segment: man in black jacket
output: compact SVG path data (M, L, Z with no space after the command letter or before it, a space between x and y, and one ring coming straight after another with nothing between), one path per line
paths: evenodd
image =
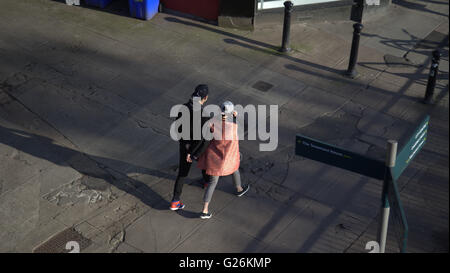
M183 104L188 107L190 114L190 139L185 139L181 138L179 141L179 149L180 153L178 175L175 182L174 191L170 209L173 210L183 209L185 206L180 200L185 178L188 176L192 163L192 159L197 159L206 148L207 144L202 135L201 130L204 124L209 118L202 117L201 115L204 103L207 101L209 91L207 85L201 84L196 87L195 91L192 95L188 103ZM194 139L194 116L201 117L201 124L200 128L195 128L200 130L199 135L202 139ZM202 172L205 180L207 175L203 172ZM180 112L177 119L181 118L181 114ZM200 111L200 113L194 113L194 111ZM183 128L179 128L180 134ZM199 105L193 105L195 104L201 104Z

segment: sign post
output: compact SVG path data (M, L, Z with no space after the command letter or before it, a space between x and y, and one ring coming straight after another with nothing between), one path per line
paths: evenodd
M378 236L378 242L380 247L379 252L384 253L385 251L389 219L391 213L396 225L394 226L399 240L399 246L402 253L406 252L406 248L408 235L408 225L401 201L397 181L410 162L414 159L426 142L430 116L426 116L397 155L397 141L393 140L388 141L386 161L384 162L359 154L310 138L298 134L296 137L296 155L302 156L317 161L354 172L380 180L383 180L383 184L380 221Z
M390 173L389 171L385 171L385 177L383 182L382 199L381 197L382 202L381 206L382 212L379 231L378 237L378 241L380 245L380 253L385 253L385 250L387 235L389 219L390 209L388 194L389 185L391 180ZM386 162L386 168L392 168L395 166L397 151L397 141L389 140L388 142Z
M406 252L406 248L408 235L408 226L400 198L399 190L397 184L397 180L408 165L414 158L425 144L427 138L428 126L430 117L426 116L397 155L397 141L393 140L388 141L386 161L384 162L359 154L310 138L298 134L296 137L296 144L295 148L296 155L302 156L317 161L354 172L380 180L383 180L383 184L380 221L378 236L378 242L380 247L379 252L384 253L385 251L390 212L392 207L392 214L396 224L395 226L399 240L399 246L402 253ZM397 227L402 227L399 231Z
M393 211L393 219L397 224L395 225L396 231L396 235L399 240L399 246L402 253L406 252L407 240L409 231L405 213L401 201L397 181L403 172L425 144L427 137L430 116L426 116L412 134L406 143L396 157L395 162L387 174L389 183L386 189L386 193L388 197L389 204Z
M390 172L387 174L390 176L389 180L390 182L388 190L388 197L390 205L392 209L392 219L394 222L394 229L396 236L398 240L400 251L401 253L405 253L407 244L408 234L408 229L409 231L408 225L403 207L400 198L399 190L396 181L392 179L392 173Z

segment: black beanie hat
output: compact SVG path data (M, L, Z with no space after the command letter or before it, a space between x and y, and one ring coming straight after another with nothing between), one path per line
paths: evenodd
M192 95L192 97L201 97L199 98L203 99L208 95L209 89L208 91L208 86L204 84L200 84L195 88L195 92Z

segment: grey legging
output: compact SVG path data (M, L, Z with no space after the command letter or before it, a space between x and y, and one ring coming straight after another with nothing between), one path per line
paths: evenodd
M204 197L204 202L210 202L215 189L219 180L220 176L210 176L209 181ZM236 188L241 186L241 180L239 170L238 170L232 174L232 176L233 182Z

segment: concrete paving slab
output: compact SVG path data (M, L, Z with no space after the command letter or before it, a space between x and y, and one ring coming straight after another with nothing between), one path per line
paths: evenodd
M365 230L368 223L370 223L371 219L372 218L362 217L360 215L344 212L340 214L335 218L334 222L330 226L330 228L324 231L319 240L315 242L313 247L308 252L315 253L341 253L346 250L349 246L351 242L357 238ZM339 243L335 243L336 238Z
M289 167L290 170L302 170L302 175L299 177L296 171L290 171L283 181L282 181L281 185L295 191L314 198L316 194L329 183L331 183L329 180L332 176L328 174L329 172L324 173L329 167L324 165L324 164L308 160L303 160L301 161L295 161L290 164Z
M91 143L85 148L90 150L91 154L100 162L105 165L118 171L125 172L134 166L140 166L146 168L151 168L159 164L164 160L172 154L161 153L160 160L152 160L151 162L141 158L146 155L142 153L152 148L157 148L164 149L167 145L171 145L173 141L168 137L156 133L149 128L141 128L136 121L127 119L122 121L119 125L113 128L94 143ZM157 153L146 154L154 159ZM126 163L121 160L124 158L129 158ZM124 145L116 145L119 143L124 143Z
M376 110L383 109L388 105L390 100L392 100L395 96L395 94L392 94L387 91L386 92L380 91L379 87L373 87L371 86L367 89L363 90L355 96L352 100L353 101L369 107ZM399 87L393 87L392 85L388 85L393 89L397 89ZM377 85L375 86L379 86L381 85Z
M53 235L65 230L68 227L56 221L50 221L50 222L34 226L31 232L21 234L20 240L17 241L14 247L14 252L21 253L31 253L35 247L39 246L40 244L44 242Z
M105 206L115 198L115 196L110 190L100 191L90 189L84 185L83 185L80 180L64 185L56 190L45 196L44 199L62 208L62 209L58 214L54 216L54 219L68 226L72 226L81 223L86 219L94 215L98 214L100 209Z
M365 227L365 219L361 217L350 214L328 207L316 202L312 202L280 235L271 245L266 251L281 252L341 252L350 245L353 240L357 238L359 233L363 231ZM333 243L330 245L328 236L333 237ZM335 242L337 236L339 240Z
M397 56L402 56L409 50L421 39L427 36L433 29L439 25L442 19L426 16L420 13L404 9L394 5L385 16L381 24L367 24L365 31L369 39L363 42L364 45L371 46L378 49L383 52L390 52L390 54ZM402 17L402 21L393 21L400 16ZM373 33L386 33L383 35L377 35ZM420 21L419 25L414 23ZM395 24L395 28L391 27ZM414 26L413 28L409 26Z
M216 39L212 37L207 37L199 41L197 35L193 36L188 36L184 34L175 43L165 46L156 48L156 51L160 56L169 57L172 63L177 64L185 64L193 71L200 71L204 72L203 67L211 64L210 68L215 68L214 64L218 60L212 56L218 55L223 53L222 44L224 44L221 39ZM216 46L219 42L220 46ZM211 33L207 33L208 36Z
M253 76L251 76L247 83L236 91L239 92L244 93L253 97L270 102L270 105L278 105L280 108L298 94L302 92L306 87L305 83L272 71L262 68L254 72ZM262 91L255 88L255 87L258 82L262 82L267 83L271 85L270 89L266 91Z
M131 112L135 108L139 106L141 107L146 105L150 103L155 99L151 96L161 96L163 91L164 90L159 90L151 84L158 81L153 77L149 76L125 75L123 74L109 82L101 86L105 91L105 97L112 97L110 98L119 97L131 106L127 109L127 112ZM105 101L100 102L105 104ZM112 95L108 95L109 92Z
M132 223L141 216L145 214L149 209L145 203L133 196L129 194L125 194L115 200L110 204L108 209L104 209L104 212L97 215L88 219L87 218L87 223L100 230L104 231L110 228L111 226L116 225L120 227L124 226L125 227Z
M276 45L267 44L267 45L260 40L254 40L249 37L244 37L240 36L236 37L231 36L231 37L222 39L224 40L222 41L228 45L224 50L224 52L235 57L240 58L258 66L268 63L274 60L279 54L275 51Z
M203 73L207 74L211 77L219 79L226 82L230 82L238 86L244 84L257 68L257 66L251 63L240 58L228 55L224 53L220 54L220 52L213 61L204 65L199 71Z
M383 136L388 128L394 124L395 120L394 118L388 115L384 114L380 114L369 108L364 110L363 117L358 121L357 126L359 131L363 132L367 135L376 136Z
M168 252L193 232L200 223L200 219L196 217L192 219L187 219L169 210L151 210L126 229L125 242L128 244L145 252Z
M53 234L65 228L64 225L54 220L53 217L59 213L61 209L49 203L45 200L39 198L39 183L30 183L22 186L11 192L7 195L2 196L1 200L2 204L0 213L5 221L2 221L1 228L4 231L0 234L2 237L2 243L0 246L4 252L31 252L33 248ZM13 212L7 210L9 209L13 210Z
M117 248L115 252L116 253L143 253L143 251L136 248L126 243L121 243Z
M374 217L378 211L379 207L381 203L382 181L376 180L361 176L348 172L343 172L339 171L334 173L336 178L323 188L314 199L322 203L337 209L350 212L370 218Z
M101 111L98 104L94 104L80 97L74 97L70 98L70 93L64 93L68 97L57 95L64 91L60 89L56 90L50 86L37 86L32 91L25 94L20 98L24 103L31 101L36 101L36 98L44 98L39 103L35 104L33 111L41 116L46 118L53 126L57 126L64 135L69 136L73 139L75 143L79 142L79 145L93 140L88 140L82 136L87 136L90 134L86 131L101 133L102 129L105 130L111 125L102 121L105 115L110 117L106 120L114 121L122 118L120 115L104 108ZM57 104L50 103L49 99L52 94L54 100L60 102ZM86 128L84 132L80 131L81 128ZM82 108L82 102L86 103Z
M298 216L274 241L266 251L273 252L299 252L303 246L307 241L314 242L312 241L318 237L313 238L314 232L317 232L317 226L333 212L332 208L314 202L309 204L309 206L301 213ZM311 244L314 244L312 243L308 245L309 248Z
M292 145L285 148L279 147L278 146L277 150L269 152L264 152L257 160L262 163L258 165L260 169L257 168L252 171L259 175L258 176L264 179L273 183L281 184L286 177L289 171L289 164L294 160L294 149ZM296 140L292 141L295 137L294 136L291 140L291 144Z
M194 253L241 253L245 252L248 253L261 252L266 247L264 243L252 237L225 221L214 218L215 219L209 219L190 237L186 240L173 251L175 253L183 253L187 252ZM251 242L251 247L247 247L247 242Z
M0 246L2 252L15 253L31 253L33 249L52 235L61 231L67 227L62 224L56 221L52 221L48 223L40 225L35 225L30 219L30 221L23 223L20 232L15 231L13 232L9 232L6 236L1 238L3 243Z
M362 235L350 246L345 250L345 253L366 253L370 251L365 249L368 242L372 241L376 241L377 235L377 230L379 225L377 219L379 218L373 220ZM385 253L397 253L400 251L398 246L398 242L396 238L392 228L388 229L388 234Z
M19 33L22 35L18 36L11 35L11 32L6 31L2 31L2 37L8 40L8 44L12 45L28 53L32 51L33 49L44 45L48 43L48 40L41 36L34 36L33 33L40 32L36 26L32 26L26 25L22 23L12 24L10 26L14 27L18 27L22 30ZM16 28L12 30L17 30ZM7 30L9 29L4 29Z
M331 35L327 32L316 29L313 33L304 38L299 41L293 41L291 45L292 49L297 49L301 52L305 54L312 57L306 59L304 60L309 60L314 61L314 63L322 65L328 67L334 67L348 57L350 53L351 40L343 39L339 36ZM317 46L319 44L322 46Z
M4 61L4 66L3 64L0 70L0 79L2 82L12 74L17 71L19 71L26 65L29 60L28 56L20 53L20 49L15 48L14 46L5 42L0 45L0 55Z
M294 98L289 101L284 107L288 110L292 111L296 114L297 126L299 128L303 127L312 123L315 119L328 113L331 114L342 106L346 101L346 99L336 95L330 93L322 89L312 87L308 87L308 88ZM329 100L330 96L334 99Z
M74 229L84 237L90 239L94 238L94 237L99 235L102 231L87 222L83 222L73 227Z
M409 99L400 98L393 101L392 106L388 108L385 112L387 114L400 119L414 123L417 123L423 117L426 110L426 105L420 102L420 100L412 101Z
M236 29L232 29L220 27L213 24L207 23L192 19L167 13L160 13L152 19L151 23L159 27L164 30L173 32L184 37L190 37L203 42L203 43L208 45L212 48L223 47L223 38L243 39L251 33L250 31Z
M81 178L81 174L75 170L69 167L65 166L66 167L51 167L42 171L39 175L37 179L40 184L40 195L43 196L54 190L62 185Z
M94 242L85 252L366 252L365 243L376 238L381 187L379 182L295 156L293 138L298 132L384 161L386 139L398 139L401 143L423 114L433 114L428 143L398 181L411 225L410 252L446 252L448 238L448 182L448 76L448 48L444 46L434 106L420 105L419 98L426 83L433 41L448 34L447 11L440 11L441 2L396 1L385 15L365 20L358 68L362 75L353 81L341 75L348 62L353 21L292 25L291 45L295 50L287 55L277 52L281 38L281 25L258 27L254 32L229 30L188 19L161 13L148 22L130 18L126 7L113 5L105 10L82 7L71 7L55 1L19 1L5 0L0 11L5 27L0 30L0 58L7 60L0 65L0 149L4 165L20 170L25 166L10 163L22 159L32 164L22 177L41 169L23 184L0 177L0 217L9 221L0 223L0 248L6 252L28 251L64 226L75 226ZM259 141L242 140L240 144L244 159L241 165L243 182L252 185L245 197L236 199L230 177L222 177L211 204L214 217L207 222L197 218L202 206L201 175L195 164L187 180L182 198L188 207L179 213L168 211L178 162L178 146L168 135L170 106L186 100L197 83L208 83L212 90L210 103L218 103L226 99L243 104L280 104L279 145L275 152L259 153ZM418 66L385 66L385 54L408 58ZM389 230L388 252L399 252L393 228ZM274 86L267 92L255 91L251 87L263 79ZM20 157L10 158L16 149ZM89 200L102 201L90 205ZM436 223L431 229L428 222Z
M6 225L13 227L15 226L19 226L36 215L39 211L39 184L35 183L26 183L12 191L7 194L3 194L0 199L0 212L2 219L4 219Z
M172 178L159 180L159 182L153 185L148 189L142 190L142 188L138 188L138 191L142 192L145 197L148 191L152 191L160 196L162 200L158 201L158 203L154 203L153 207L158 208L163 208L165 209L169 207L169 202L172 200L175 180L176 176ZM185 185L189 185L189 180L188 182L187 180Z
M279 111L278 132L278 148L289 147L295 144L295 136L299 133L298 129L301 125L298 123L301 119L301 115L293 113L294 112L287 109L282 109ZM268 123L266 128L270 128Z
M255 197L246 195L235 200L219 214L215 217L224 222L233 225L233 229L246 233L257 239L266 243L271 242L295 217L301 209L289 206L277 201L262 197Z
M0 144L1 156L0 172L5 174L2 178L2 192L7 192L15 189L25 183L29 182L33 178L40 174L40 169L36 165L31 163L26 160L30 158L30 156L19 151L15 149L10 149L6 145ZM18 170L8 175L7 176L8 170Z
M299 132L303 135L337 146L343 146L342 142L352 138L359 133L357 125L361 118L360 116L356 116L350 113L347 113L343 111L338 111L335 113L330 115L326 115L319 118L313 123L307 126L300 128ZM353 143L358 147L358 143Z
M444 20L442 18L430 17L420 12L412 11L396 5L392 5L385 14L376 20L363 21L364 28L361 35L361 43L362 45L371 47L387 54L388 53L397 56L403 56L409 50L413 48L414 44L426 36ZM340 22L338 23L328 23L318 24L319 28L331 34L337 35L350 41L353 29L351 25L355 22ZM420 20L421 24L415 24ZM377 35L377 33L383 33L383 35ZM397 19L402 17L402 21Z
M442 0L432 1L434 2L428 2L424 3L423 1L413 0L403 1L405 0L394 0L393 3L402 7L419 12L425 15L436 17L440 16L444 16L448 15L448 11L442 6L446 4L446 2Z
M151 208L148 213L143 216L129 227L126 230L125 242L146 252L168 252L187 237L198 225L202 221L199 217L202 207L203 190L198 186L184 185L183 189L182 200L186 207L185 209L179 212L174 212L169 210L169 203L172 197L173 185L172 181L166 181L170 183L159 183L151 188L156 192L160 193L164 197L165 201L160 202ZM219 213L225 205L229 203L230 199L235 197L216 189L211 203L210 208L213 213ZM165 222L172 223L167 225L161 224Z

